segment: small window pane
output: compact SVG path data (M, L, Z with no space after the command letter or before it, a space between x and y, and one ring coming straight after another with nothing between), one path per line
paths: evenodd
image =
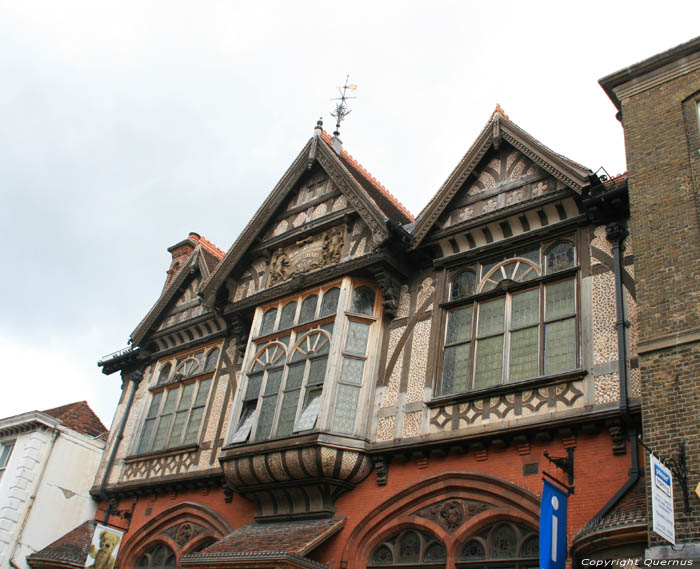
M170 413L174 411L178 396L179 390L177 389L172 389L166 393L166 400L163 409L162 414Z
M504 559L516 557L517 553L516 547L517 543L516 533L514 528L508 524L501 524L492 530L491 539L491 557L495 559Z
M318 299L318 295L315 294L308 297L302 302L300 318L300 323L307 322L314 320Z
M426 550L423 561L427 563L446 562L446 549L442 544L438 543L432 543Z
M248 438L252 425L255 414L255 402L249 402L245 404L242 412L238 427L231 441L233 443L245 442Z
M296 314L297 302L293 301L285 305L282 311L280 318L279 329L285 329L290 327L294 325L295 318Z
M361 386L364 366L364 362L365 361L351 358L344 358L341 369L340 377L340 381L348 383L352 383Z
M215 369L219 354L219 348L214 348L216 349L211 350L207 356L205 367L204 371L212 371Z
M326 369L327 359L326 357L313 360L310 363L310 367L308 381L308 385L315 385L324 383Z
M464 545L461 552L459 557L459 561L469 561L482 560L486 558L486 555L484 547L482 543L475 539L472 539Z
M160 450L165 447L166 439L168 435L173 416L170 414L161 417L159 421L154 440L153 447L154 451Z
M307 394L304 408L295 426L295 431L302 431L312 429L315 425L320 406L320 401L322 390L319 388L311 390L307 390Z
M261 384L262 378L262 373L252 374L249 376L247 388L245 396L245 400L257 399L260 391Z
M192 410L185 434L183 444L191 444L196 442L205 407L200 407Z
M570 268L574 266L574 248L571 243L563 242L557 244L551 248L547 255L547 272L552 273Z
M535 289L513 295L512 302L511 328L515 329L536 324L539 320L539 289Z
M277 308L272 308L266 312L263 316L260 331L260 335L265 335L270 333L274 330L274 326L277 314Z
M533 377L538 376L538 362L539 358L538 343L538 327L534 327L512 333L511 338L510 369L510 381L516 381Z
M477 342L476 365L474 384L475 389L501 384L502 378L503 350L503 336L493 337Z
M283 370L279 369L280 370L271 371L268 375L265 387L264 394L267 395L273 395L278 393L281 381Z
M443 360L442 379L442 385L441 394L444 395L468 391L469 386L470 360L470 344L464 344L446 348L445 347Z
M479 316L478 335L481 337L497 333L503 332L504 320L505 297L479 304Z
M156 419L155 418L145 420L141 438L137 452L139 453L143 453L148 451L150 446L151 438L155 424Z
M170 437L168 441L168 447L174 447L179 445L187 418L189 410L184 410L176 413L174 422Z
M158 413L159 408L161 400L163 393L162 391L154 394L147 416L148 417L155 417Z
M194 390L196 383L191 383L186 385L185 385L182 391L182 395L179 402L178 406L178 410L189 409L191 403Z
M527 538L523 543L521 547L520 556L523 557L539 557L539 538L536 534L532 536Z
M292 433L298 402L300 391L300 389L295 389L290 391L285 392L283 397L277 431L277 436L284 436L289 435Z
M368 324L351 321L348 328L345 350L347 353L359 355L365 355L370 326Z
M163 384L167 382L170 374L171 368L171 363L170 365L169 363L162 367L162 368L159 374L158 380L157 383L159 385Z
M546 312L545 316L548 321L575 313L575 288L573 278L565 281L546 286Z
M467 341L471 339L473 306L471 305L467 307L455 310L449 312L447 321L446 338L445 340L446 344L452 344Z
M417 533L413 531L406 531L400 538L398 544L398 550L397 561L401 563L410 562L415 562L419 561L420 539Z
M365 286L354 288L353 292L351 306L351 312L361 314L372 315L374 311L375 293L373 290Z
M545 325L545 373L550 374L562 372L574 369L576 366L576 352L577 348L576 337L576 318L569 319Z
M196 407L205 405L209 393L209 389L211 384L211 379L200 381L197 396L195 400L194 405Z
M6 468L10 456L15 443L12 440L11 442L0 444L0 468Z
M372 565L389 565L393 564L393 556L391 550L385 545L383 545L377 548L372 556L371 561Z
M305 366L303 363L297 365L289 366L288 371L288 376L286 382L286 389L291 389L300 387L302 383L304 372Z
M319 316L322 318L328 316L335 314L337 307L340 289L336 287L329 290L324 294L321 307L321 312Z
M333 430L338 433L351 434L354 429L355 420L357 412L357 406L360 388L355 386L341 384L338 388L337 398L333 424Z
M469 296L475 293L476 281L476 274L471 270L467 270L456 275L452 282L451 291L451 299L456 299Z
M269 438L272 426L277 400L277 395L265 397L264 396L260 412L258 424L255 436L256 440L264 440Z

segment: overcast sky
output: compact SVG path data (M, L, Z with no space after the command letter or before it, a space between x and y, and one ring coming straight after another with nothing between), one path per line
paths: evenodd
M212 2L142 1L97 2L0 0L0 219L4 236L0 351L2 357L0 417L86 399L109 427L120 392L119 374L105 377L95 365L100 357L126 345L129 335L159 296L169 264L168 248L195 230L226 251L309 138L319 115L332 131L331 100L347 74L358 87L341 134L346 149L417 215L478 135L498 102L513 121L551 148L595 170L603 165L611 175L625 170L622 129L614 117L615 109L597 83L597 79L696 36L700 4L691 2L414 2Z

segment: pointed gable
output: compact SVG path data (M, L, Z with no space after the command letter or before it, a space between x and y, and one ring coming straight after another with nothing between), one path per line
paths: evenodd
M317 270L352 256L364 254L370 245L375 246L389 238L387 219L402 224L413 220L412 216L388 191L345 151L334 152L330 137L322 131L308 142L243 231L205 285L203 291L207 304L212 303L226 280L234 290L228 291L231 301L236 302L262 290L283 282L298 274Z
M476 140L437 193L420 214L413 228L414 241L413 248L418 247L429 232L437 232L500 209L512 206L567 188L579 194L589 183L590 170L549 149L509 120L498 105L492 116Z
M176 268L168 271L168 278L160 297L144 318L131 334L131 340L134 345L139 345L150 331L157 330L162 330L187 319L195 318L203 313L204 309L199 294L202 283L210 276L211 272L225 254L212 243L195 233L190 233L190 238L168 249L173 253L173 264ZM185 248L185 245L193 247L190 255L174 255L178 250Z

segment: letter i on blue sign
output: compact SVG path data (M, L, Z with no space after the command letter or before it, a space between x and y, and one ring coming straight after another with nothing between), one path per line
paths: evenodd
M567 507L568 493L544 479L540 515L540 569L565 569L567 553Z

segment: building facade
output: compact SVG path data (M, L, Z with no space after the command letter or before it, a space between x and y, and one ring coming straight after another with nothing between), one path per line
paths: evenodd
M636 293L629 235L626 179L604 179L540 143L497 108L474 143L416 219L319 125L227 254L196 233L170 248L171 264L161 297L131 335L130 346L101 360L105 373L121 372L123 392L92 492L99 503L96 521L124 531L115 567L331 567L339 569L392 566L468 568L503 564L525 568L538 565L540 495L543 477L552 476L571 489L566 549L573 558L643 553L647 525L638 521L614 528L607 522L639 486L640 376L637 354ZM82 566L87 558L87 526L60 540L32 562L32 567ZM70 545L73 557L59 555Z
M96 505L89 492L105 446L106 429L84 401L40 412L35 411L11 417L0 419L0 565L3 569L18 568L28 569L26 557L44 547L64 534L67 529L95 517Z
M700 561L700 503L694 489L700 481L700 403L697 393L700 369L700 184L700 37L601 79L601 84L616 106L624 129L630 192L631 225L635 243L635 266L638 296L638 350L642 379L644 437L647 445L662 459L674 461L678 467L674 473L675 524L677 547L673 546L650 530L647 557L693 559ZM648 495L648 518L651 525L651 499ZM652 490L647 480L647 492Z

